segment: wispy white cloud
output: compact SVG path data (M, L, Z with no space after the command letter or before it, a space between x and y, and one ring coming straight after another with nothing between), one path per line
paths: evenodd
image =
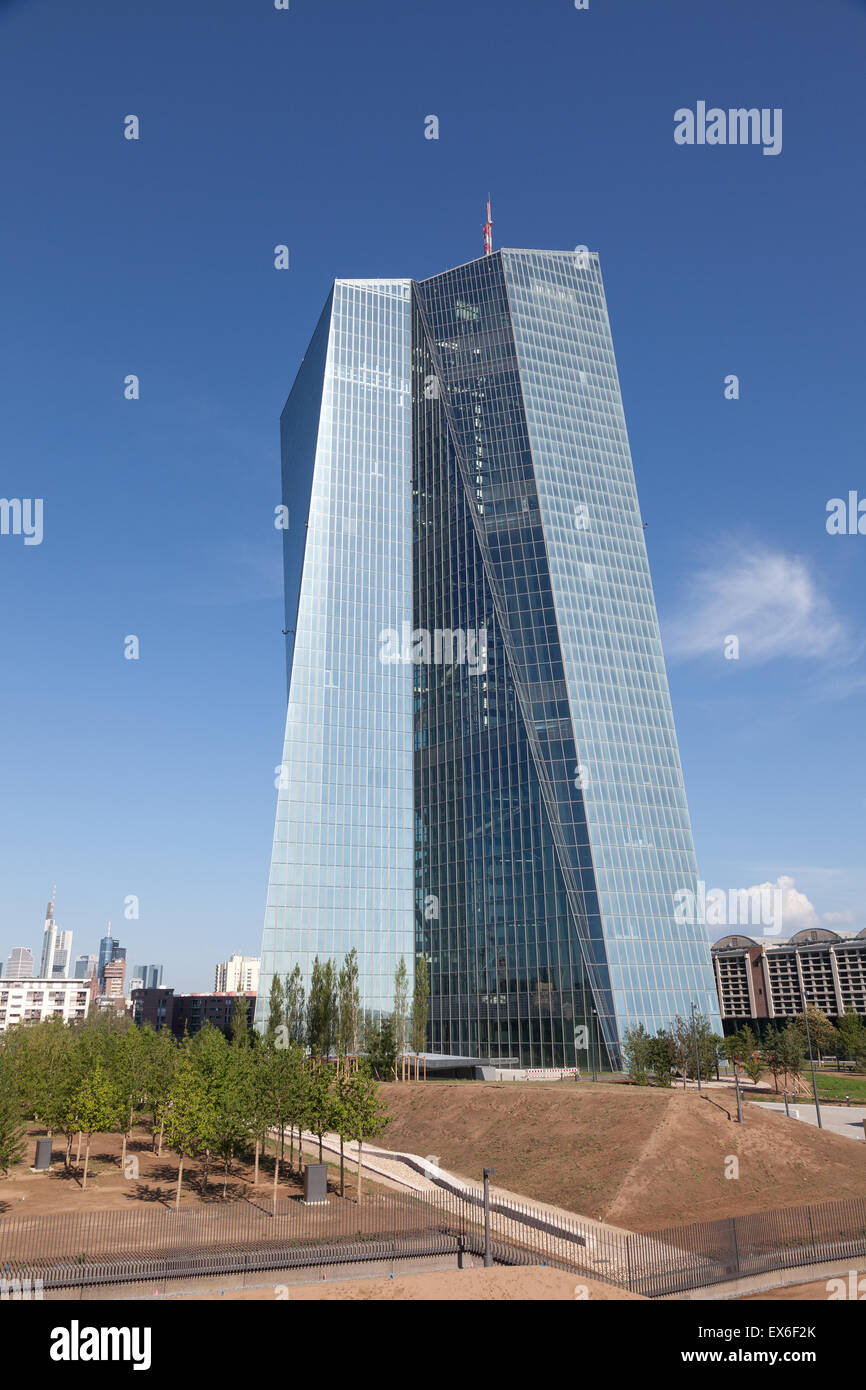
M737 638L738 660L752 665L780 658L844 658L849 642L849 632L804 559L765 548L728 544L719 548L718 561L695 574L687 597L664 627L664 650L671 659L680 661L711 655L723 660L727 638Z

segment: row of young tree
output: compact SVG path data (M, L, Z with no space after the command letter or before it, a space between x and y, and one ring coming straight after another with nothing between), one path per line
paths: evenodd
M79 1024L65 1025L59 1018L13 1029L0 1038L0 1172L5 1173L24 1156L26 1123L32 1121L65 1138L65 1168L79 1167L83 1147L82 1189L86 1189L92 1142L96 1134L122 1134L121 1164L125 1177L137 1177L137 1159L127 1152L131 1130L143 1124L150 1130L152 1150L160 1155L165 1142L178 1157L176 1204L180 1202L184 1165L195 1158L202 1166L202 1195L206 1194L212 1164L222 1162L224 1196L232 1166L254 1152L254 1184L258 1184L261 1154L269 1137L274 1145L273 1201L288 1143L288 1171L300 1165L302 1133L318 1136L320 1161L324 1133L335 1132L340 1139L340 1190L345 1192L344 1144L358 1144L357 1195L362 1196L363 1146L390 1122L367 1059L338 1057L334 1064L307 1055L300 1045L275 1036L261 1040L249 1029L243 1008L232 1041L210 1024L178 1043L169 1032L137 1027L128 1017L96 1014Z
M845 1014L836 1026L816 1005L808 1004L808 1038L805 1018L801 1013L782 1027L771 1023L759 1040L748 1025L725 1038L713 1032L705 1015L696 1014L684 1019L678 1015L671 1026L651 1035L642 1024L625 1030L623 1050L624 1062L632 1081L639 1085L648 1085L651 1074L658 1086L671 1087L676 1074L683 1079L718 1077L720 1061L737 1062L751 1081L757 1082L765 1071L771 1071L776 1092L782 1077L786 1090L789 1080L799 1077L808 1053L809 1037L818 1060L822 1053L846 1058L859 1067L866 1067L866 1026L856 1014Z
M361 1009L358 953L353 947L339 967L330 959L321 962L317 955L312 965L308 998L299 965L284 977L274 974L270 987L265 1040L272 1043L281 1040L309 1049L310 1055L320 1058L365 1054L374 1073L383 1079L393 1071L395 1057L409 1050L416 1053L425 1051L429 1005L429 978L426 958L422 955L417 959L411 1000L409 994L409 972L403 956L394 972L394 1013L384 1015Z

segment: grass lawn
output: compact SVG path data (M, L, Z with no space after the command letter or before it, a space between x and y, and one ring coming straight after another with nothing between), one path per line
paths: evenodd
M866 1104L866 1078L862 1075L837 1076L816 1071L819 1099L844 1101L846 1096L850 1096L852 1104ZM782 1095L772 1092L764 1095L754 1094L749 1096L750 1100L759 1100L778 1101ZM811 1077L807 1066L802 1073L802 1078L811 1086ZM804 1101L808 1101L808 1097L802 1094L799 1098ZM765 1073L763 1080L771 1080L769 1074Z

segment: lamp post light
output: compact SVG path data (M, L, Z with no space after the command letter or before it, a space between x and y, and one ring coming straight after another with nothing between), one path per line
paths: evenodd
M495 1168L483 1168L483 1175L484 1236L484 1243L483 1264L485 1268L492 1267L493 1263L490 1240L490 1210L489 1187L489 1177L495 1173Z
M807 998L801 982L801 997L803 1005L804 1021L809 1051L810 1067L818 1128L823 1128L822 1118L818 1094L810 1030L808 1021L807 1004Z
M697 1028L695 1016L695 1005L692 1000L691 1007L691 1018L695 1044L696 1071L698 1092L701 1093L701 1078L699 1056Z

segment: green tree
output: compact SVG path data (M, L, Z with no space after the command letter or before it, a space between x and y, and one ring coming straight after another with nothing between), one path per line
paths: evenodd
M330 1056L336 1032L337 1017L336 982L333 961L320 962L316 955L311 972L310 991L307 1009L308 1027L307 1039L311 1054L326 1059Z
M284 1139L286 1123L290 1125L290 1172L294 1162L294 1130L296 1123L302 1129L306 1122L306 1073L303 1050L290 1042L286 1048L276 1047L267 1054L264 1064L268 1126L275 1125L279 1133L279 1148L275 1141L273 1200L275 1208L280 1165L284 1155Z
M323 1135L333 1127L334 1112L332 1086L332 1074L329 1068L323 1063L312 1062L309 1068L308 1113L307 1123L310 1130L317 1136L319 1149L319 1164L323 1161L322 1152Z
M197 1066L187 1043L183 1048L172 1081L171 1092L165 1115L165 1130L169 1145L179 1154L176 1196L176 1210L180 1204L182 1181L185 1160L196 1155L213 1142L215 1123L213 1095L210 1088Z
M86 1192L91 1144L94 1133L106 1133L121 1126L124 1115L124 1101L113 1079L107 1075L101 1062L96 1062L93 1068L80 1083L73 1098L72 1106L78 1129L84 1134L86 1143L82 1190Z
M422 953L417 956L412 1007L412 1050L416 1053L426 1052L429 1003L429 976L426 956Z
M838 1035L839 1057L855 1062L858 1068L862 1068L866 1062L866 1028L861 1018L853 1013L845 1013L839 1020L837 1029Z
M291 973L286 973L284 988L284 1021L287 1028L289 1042L303 1048L306 1042L306 1019L307 1015L305 993L300 967L297 963Z
M253 1044L252 1032L249 1021L249 1000L245 993L240 993L233 1001L230 1026L231 1040L234 1046L241 1048L250 1048Z
M393 1018L387 1015L378 1018L370 1012L367 1018L365 1030L365 1048L370 1069L374 1077L381 1080L390 1080L393 1076L397 1049L395 1029Z
M824 1012L813 1004L807 1003L808 1026L813 1050L817 1052L819 1060L821 1052L834 1052L838 1044L838 1032ZM792 1020L792 1024L801 1034L804 1053L808 1053L808 1041L804 1017L801 1012Z
M640 1024L626 1028L623 1035L623 1056L631 1079L636 1085L643 1086L648 1085L648 1075L651 1064L652 1040L644 1025Z
M166 1029L155 1030L147 1023L141 1029L139 1043L143 1072L143 1093L142 1108L151 1115L152 1149L161 1154L167 1104L170 1098L174 1073L178 1058L178 1047L171 1033Z
M339 1118L342 1140L358 1143L357 1199L360 1204L362 1194L363 1144L379 1136L392 1119L381 1099L379 1089L367 1065L363 1064L357 1070L343 1080Z
M257 1057L247 1045L239 1047L233 1046L228 1049L218 1086L214 1088L212 1099L213 1109L212 1150L222 1161L224 1166L223 1198L226 1198L228 1178L231 1164L247 1147L255 1126L257 1097L254 1081Z
M760 1056L758 1042L751 1028L747 1025L743 1025L738 1034L738 1050L735 1055L741 1066L754 1085L759 1081L764 1069L763 1061Z
M208 1124L201 1137L200 1149L203 1161L202 1196L207 1194L211 1155L214 1151L219 1119L220 1093L229 1086L230 1048L223 1031L209 1024L204 1024L187 1043L190 1058L196 1072L204 1101L203 1115L207 1116Z
M650 1042L649 1064L654 1075L657 1086L664 1088L671 1088L673 1080L673 1073L677 1059L677 1047L675 1038L665 1029L659 1029L657 1035Z
M766 1028L762 1043L762 1053L763 1059L773 1078L774 1091L778 1094L779 1090L779 1078L784 1069L779 1029L775 1025L771 1025Z
M339 972L337 986L339 1022L339 1053L356 1056L358 1052L360 1012L359 972L357 950L353 947L346 955Z
M23 1119L21 1097L16 1079L12 1055L4 1049L0 1051L0 1173L8 1176L9 1169L21 1161L26 1151L25 1135L26 1129Z
M111 1035L106 1052L106 1064L117 1087L123 1106L120 1128L122 1132L121 1168L125 1175L128 1138L137 1120L138 1113L146 1101L149 1058L144 1034L136 1026Z
M39 1124L44 1125L49 1135L64 1128L69 1112L70 1097L82 1074L81 1056L73 1030L65 1026L60 1018L53 1017L40 1024L15 1030L16 1070L22 1092L25 1110ZM67 1168L70 1147L68 1143L67 1150Z
M302 1135L305 1130L311 1128L311 1096L310 1069L307 1065L301 1047L292 1047L287 1058L287 1077L285 1091L286 1116L290 1127L290 1171L294 1171L294 1131L298 1130L298 1169L302 1160Z
M778 1049L784 1075L785 1086L787 1090L789 1076L793 1076L796 1080L802 1071L803 1061L803 1050L802 1037L799 1031L789 1023L780 1033L778 1043Z
M265 1032L265 1041L272 1046L277 1035L277 1031L283 1022L285 1003L284 993L282 981L279 975L275 973L272 978L270 987L268 1003L268 1017Z
M408 1001L408 974L405 957L401 957L395 971L394 988L394 1010L393 1014L397 1055L402 1054L406 1048Z

